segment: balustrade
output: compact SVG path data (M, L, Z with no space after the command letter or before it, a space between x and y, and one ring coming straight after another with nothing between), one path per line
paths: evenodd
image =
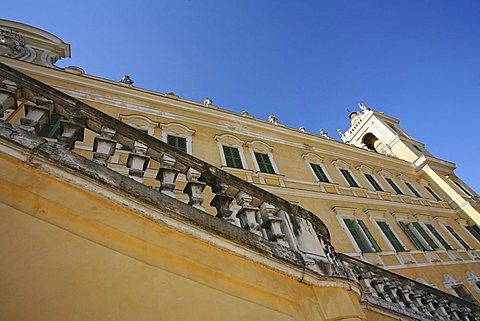
M210 187L212 192L210 205L216 212L216 217L250 232L256 237L260 236L298 253L309 267L321 262L332 265L333 275L359 283L363 290L363 299L410 317L420 317L426 320L479 320L480 309L475 305L361 261L336 253L330 243L328 230L318 217L304 209L223 171L190 155L186 154L87 105L0 63L0 114L7 109L17 108L17 99L26 100L24 114L20 121L21 128L36 133L50 122L50 115L54 112L64 117L61 123L61 133L57 139L66 149L74 149L76 142L83 139L86 129L97 133L93 140L92 153L93 161L104 166L108 166L108 160L115 154L117 143L130 149L127 160L128 176L141 184L151 160L160 164L156 178L160 183L160 193L178 199L177 180L179 176L187 178L183 191L188 197L188 204L200 211L207 212L204 206L206 186Z

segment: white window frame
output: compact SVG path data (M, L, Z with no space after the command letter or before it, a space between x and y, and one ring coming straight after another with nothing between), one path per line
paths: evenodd
M428 221L426 222L422 221L418 221L420 224L428 234L436 243L439 247L436 251L442 250L447 251L447 250L442 243L430 230L426 225L427 224L428 224L432 225L435 229L442 237L449 246L454 250L455 250L448 240L444 237L439 229L435 226L434 222Z
M249 170L248 163L247 163L243 148L245 141L244 141L233 135L229 134L224 134L220 135L215 135L214 137L217 142L221 159L222 166L228 167L226 160L224 151L222 146L225 146L238 149L242 164L244 170ZM236 168L235 169L241 170L243 169Z
M474 288L477 293L480 293L480 286L478 285L480 282L480 277L476 276L471 271L467 271L466 274L466 279L469 284Z
M459 248L457 249L453 248L453 250L461 252L465 252L468 250L464 248L464 247L451 232L447 229L447 225L454 229L451 224L445 223L443 222L438 224L444 229L451 239L453 239L458 246ZM468 242L459 234L459 235L466 244L471 248L472 248ZM457 233L458 235L458 232Z
M424 187L427 191L429 195L432 199L429 199L434 201L436 202L440 202L443 201L443 200L437 192L433 189L429 183L429 182L424 179L421 178L417 180L418 184ZM425 188L427 187L433 191L440 199L440 201L437 201L433 195Z
M403 247L405 250L405 252L411 252L410 251L388 221L388 220L382 217L370 217L370 220L375 223L373 224L388 246L390 247L391 253L396 254L397 252L397 251L386 235L385 235L383 231L379 225L378 222L385 222L389 227L392 232ZM405 253L403 252L398 252L399 253Z
M272 153L273 149L273 147L263 142L255 140L256 141L251 141L246 143L248 147L254 164L255 170L258 174L267 175L280 175L280 172L276 164ZM256 158L255 156L255 152L265 154L267 154L271 163L275 173L274 174L261 172Z
M412 194L411 196L416 199L425 198L421 192L417 189L409 178L402 174L397 175L397 177L399 180L403 182L407 190ZM405 183L409 183L415 190L420 196L421 197L417 197L408 187Z
M313 176L317 183L329 184L333 183L333 181L325 167L324 160L323 158L313 153L305 153L301 155L310 170ZM311 165L311 164L315 164L321 167L325 175L329 181L330 182L321 182L318 178L316 174Z
M478 244L480 244L480 240L477 239L467 228L468 225L469 227L468 221L464 223L459 223L459 224L466 232L466 234ZM472 247L472 249L476 249L474 248ZM472 223L475 224L477 223Z
M454 188L460 191L462 195L463 195L468 198L472 198L475 197L476 194L471 188L467 187L467 185L457 177L447 176L447 178L451 181ZM467 192L472 195L469 195L464 191L468 191ZM461 186L462 188L458 187Z
M382 177L389 188L390 189L392 190L392 194L401 196L405 196L405 190L400 187L400 186L395 179L395 175L383 169L377 172L381 177ZM386 179L387 178L388 178L392 180L397 187L402 193L403 194L398 194L388 182ZM381 184L382 188L384 187Z
M352 173L351 169L351 165L347 162L340 159L335 160L331 162L337 169L340 175L346 184L347 187L352 188L362 188L362 186L359 182L358 178ZM358 186L359 187L350 186L350 184L344 176L340 170L341 169L343 169L348 171Z
M365 179L375 192L386 192L386 190L385 188L380 182L377 178L373 169L363 164L356 167L357 170L362 173ZM371 182L369 181L365 175L366 174L368 174L372 176L375 181L380 187L382 190L379 191L375 189L375 188Z
M353 245L356 252L360 254L364 254L360 248L354 238L343 219L348 219L352 220L358 233L359 233L362 240L369 248L372 251L364 253L382 253L382 251L376 251L375 248L364 231L358 223L357 220L358 218L353 215L341 214L337 215L337 219L345 232L350 241Z
M409 229L415 236L423 246L424 247L429 251L436 251L428 243L423 237L419 231L413 226L413 222L415 222L419 223L429 236L431 236L427 228L423 225L421 221L412 221L408 219L398 219L397 222L402 222L406 224ZM413 241L411 240L410 240L415 247L416 247ZM421 249L417 249L421 252L424 251ZM409 239L408 235L405 236ZM434 241L437 238L433 238Z
M173 136L184 138L186 139L187 154L192 154L192 137L196 130L191 129L184 125L177 123L166 123L164 124L159 124L162 131L162 141L167 143L167 139L168 135Z

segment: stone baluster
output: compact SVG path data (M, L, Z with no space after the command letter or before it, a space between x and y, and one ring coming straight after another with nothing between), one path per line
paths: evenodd
M385 279L381 276L374 276L371 281L370 283L377 295L379 297L391 302L392 301L387 293L384 288L385 288Z
M61 120L60 122L62 130L60 134L57 139L61 143L67 148L71 150L75 148L75 142L78 140L83 140L84 129L85 123L85 118L78 110L70 115L68 120Z
M454 321L458 321L461 320L461 319L458 314L459 309L457 304L450 302L448 302L445 308L446 308L447 314L450 318L450 320Z
M202 193L206 185L206 183L199 180L201 173L193 168L188 168L186 175L187 183L183 191L185 193L189 196L189 200L188 204L189 204L198 209L204 211L202 204L204 200Z
M287 247L289 246L285 239L285 235L281 229L281 225L284 220L276 215L276 208L265 202L260 205L260 215L262 223L261 226L265 231L266 235L269 240L277 242L282 245Z
M425 293L425 292L418 290L417 290L410 294L410 298L414 304L417 310L424 313L428 314L432 314L431 313L427 306L422 302L422 298L424 297Z
M392 280L386 280L384 287L384 289L387 293L392 302L397 303L403 306L405 306L404 305L400 298L397 294L397 284Z
M361 268L357 268L356 271L360 283L365 292L374 296L378 296L377 292L375 290L371 284L371 280L373 276L373 273L367 270Z
M4 113L7 109L17 109L18 87L15 83L4 80L0 86L0 117L3 117Z
M93 158L94 162L102 165L107 166L107 162L110 156L114 155L116 147L116 141L114 138L115 134L115 130L104 126L102 127L100 135L99 135L94 138L93 153Z
M175 181L179 171L175 167L176 160L168 155L164 154L161 159L160 166L157 174L156 179L160 181L160 189L162 193L167 195L171 197L176 197L174 192L175 186Z
M147 168L149 161L149 157L145 155L148 148L147 146L141 143L136 141L134 144L133 151L129 153L126 166L129 168L129 177L133 179L138 182L143 183L143 177Z
M212 188L215 195L210 204L217 209L217 217L225 219L229 219L233 212L230 210L230 203L232 202L233 198L226 193L229 186L223 182Z
M401 301L405 307L410 308L417 310L418 310L416 306L412 301L410 298L410 295L413 291L410 286L397 283L397 294Z
M445 308L446 304L448 304L448 301L442 298L437 298L437 299L433 301L435 308L436 308L435 311L438 317L439 316L447 318L448 316L448 314Z
M476 319L471 318L470 312L471 312L469 308L465 307L461 307L458 312L458 314L461 320L466 321L472 321Z
M47 125L50 124L50 107L48 106L39 105L34 103L26 103L24 109L25 107L25 117L20 118L21 128L27 131L37 133L43 125Z
M236 194L236 201L239 206L241 206L240 210L237 212L236 217L239 218L240 222L242 228L250 231L261 236L261 232L259 230L259 224L257 221L257 213L259 209L258 207L255 207L250 204L253 200L252 196L242 191Z
M431 294L427 294L425 295L424 295L422 299L421 299L426 308L426 311L433 316L435 316L437 315L435 306L434 306L433 302L434 300L432 295Z

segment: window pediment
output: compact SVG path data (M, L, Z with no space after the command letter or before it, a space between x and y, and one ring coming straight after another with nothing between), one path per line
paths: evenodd
M252 142L247 142L247 145L256 152L263 153L267 154L273 150L273 147L263 142L259 141L250 141Z
M373 175L374 174L374 170L371 168L363 164L362 164L358 166L357 165L356 169L364 173L371 174Z
M391 179L395 178L395 175L392 173L384 169L380 170L379 169L378 174L379 174L384 177L389 178L393 178Z
M429 186L429 182L426 180L421 178L417 180L418 183L423 186Z
M180 137L185 137L192 136L195 132L195 130L191 129L184 125L177 123L169 123L167 124L160 124L161 129L169 134L171 134Z
M231 147L240 147L244 145L245 143L246 142L233 135L229 134L223 134L221 135L215 135L214 137L216 141Z
M398 176L397 174L397 178L402 181L405 182L410 182L410 180L407 176L403 174L399 174Z
M312 153L308 152L310 153L305 153L300 156L306 161L310 163L318 164L322 164L324 161L324 159L316 154Z
M351 165L347 162L343 160L339 159L332 161L332 164L337 167L341 169L350 169Z
M138 129L147 131L149 134L153 134L153 132L154 128L158 127L159 123L154 121L147 117L142 115L137 114L133 114L129 115L120 114L119 119L123 122Z

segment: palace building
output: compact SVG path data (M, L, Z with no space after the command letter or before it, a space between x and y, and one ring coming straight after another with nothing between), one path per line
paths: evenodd
M0 320L343 320L480 320L480 197L454 172L455 164L430 154L423 143L402 130L399 120L361 104L349 117L349 126L338 141L322 131L320 135L282 125L273 114L266 121L220 108L210 97L199 103L170 93L160 93L136 87L130 76L111 81L87 74L79 67L58 68L56 61L70 57L70 45L47 31L16 22L0 19L0 256Z

